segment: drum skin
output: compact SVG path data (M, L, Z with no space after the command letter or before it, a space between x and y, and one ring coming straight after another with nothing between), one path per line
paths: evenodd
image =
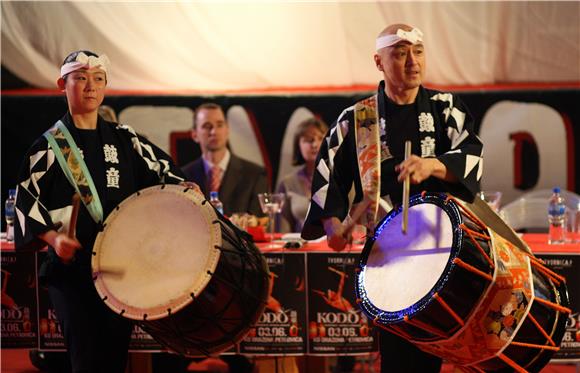
M358 303L363 312L379 326L388 331L393 332L414 343L420 348L429 344L436 345L461 331L462 327L442 305L435 298L435 294L446 302L461 320L469 320L478 304L482 302L490 283L481 277L493 274L494 270L481 251L493 259L495 254L486 231L476 217L471 218L455 203L447 198L447 194L437 193L424 193L410 198L410 210L414 205L421 209L423 204L433 204L442 209L451 222L453 235L448 261L443 271L428 292L416 302L400 310L386 310L376 306L370 298L365 280L365 271L368 264L377 265L368 262L376 250L381 235L393 234L393 226L388 230L384 229L395 220L396 215L402 215L401 209L392 211L377 226L374 236L368 239L362 252L355 289ZM510 359L524 371L538 371L547 364L554 353L553 349L530 348L516 343L533 344L540 346L549 345L548 340L532 320L536 321L557 347L564 335L567 318L566 313L543 305L539 300L549 301L564 310L570 306L565 281L558 281L546 274L545 270L532 265L531 269L534 287L534 299L528 315L520 323L513 339L501 353L505 359L495 357L479 362L473 362L474 371L505 372L514 372L514 366L509 365L505 360ZM455 264L458 259L484 274L475 276L473 272ZM474 238L466 234L462 226L476 233ZM420 270L416 270L415 276L421 276ZM407 291L401 287L400 292ZM464 367L471 372L468 365ZM494 259L501 262L501 258Z
M257 321L264 310L268 294L269 273L265 259L252 242L250 236L237 228L211 206L201 194L182 186L164 185L144 189L128 197L105 220L103 231L99 233L93 249L93 277L96 289L104 302L116 313L133 320L163 346L182 355L195 356L218 354L235 346Z
M409 315L438 328L447 331L451 334L458 330L459 326L451 316L433 299L433 295L436 291L451 304L457 305L454 309L461 318L466 319L486 288L487 284L472 276L471 273L453 264L453 259L458 257L485 273L491 274L491 269L483 257L477 254L473 242L468 239L458 227L461 222L461 216L456 206L449 204L445 204L444 199L439 196L427 195L425 197L415 196L410 200L410 207L423 203L432 203L443 209L448 215L454 227L453 245L448 263L445 268L444 272L428 294L416 303L409 307L398 312L387 312L374 306L365 294L364 284L357 282L357 299L363 300L359 304L365 313L373 318L378 316L381 323L390 324L396 324L412 335L414 340L425 341L436 340L440 338L415 327L402 323L404 315ZM366 268L367 260L376 240L376 235L366 241L361 257L360 268ZM391 213L379 223L378 228L389 223L389 219L397 214ZM481 241L482 248L489 254L489 246ZM400 289L403 293L406 289Z

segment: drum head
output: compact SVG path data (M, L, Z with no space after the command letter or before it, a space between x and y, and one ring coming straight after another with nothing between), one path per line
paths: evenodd
M408 218L408 231L405 236L401 231L403 214L399 212L392 213L383 220L376 230L374 241L368 241L365 251L369 254L360 276L366 295L366 300L382 312L397 313L407 309L406 314L411 313L421 299L429 295L444 273L452 252L454 231L451 218L447 211L437 204L431 203L417 203L416 199L411 201Z
M221 232L217 225L217 215L208 203L202 204L204 197L190 189L174 185L149 187L132 195L122 202L106 219L104 230L98 234L93 250L92 268L95 286L102 299L111 309L127 318L138 320L162 318L181 309L191 302L206 286L219 261L220 252L216 247L222 244Z

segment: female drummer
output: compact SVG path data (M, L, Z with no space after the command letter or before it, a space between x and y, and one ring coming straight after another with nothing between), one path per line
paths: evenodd
M99 298L91 279L91 253L94 241L105 218L124 199L140 189L162 183L179 183L183 181L179 168L175 167L168 155L139 135L130 127L106 121L97 114L103 100L110 70L108 57L87 51L77 51L68 55L62 65L57 85L65 94L68 107L68 112L31 146L23 162L18 179L16 204L17 214L15 241L17 250L39 249L48 244L48 253L39 273L40 280L46 285L59 322L64 333L66 347L74 372L125 372L132 322L113 313ZM80 195L80 205L75 229L68 230L74 225L72 195Z

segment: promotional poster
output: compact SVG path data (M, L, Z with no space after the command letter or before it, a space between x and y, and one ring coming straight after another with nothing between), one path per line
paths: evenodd
M367 353L376 350L376 338L372 330L372 324L357 306L354 293L355 273L359 258L358 254L344 254L314 253L308 256L309 304L308 316L309 328L309 353L314 354L330 354L328 355Z
M35 347L37 343L37 328L38 324L36 304L36 274L34 270L34 253L19 253L3 251L1 258L1 326L2 348L14 348Z
M305 259L305 253L292 253L284 254L266 253L265 257L270 270L270 286L271 292L264 312L255 326L240 344L240 353L256 353L273 355L282 354L304 354L306 350L306 292Z
M537 256L544 261L549 268L562 275L566 278L566 283L572 312L569 316L564 335L560 346L560 350L554 354L553 359L569 361L573 360L580 361L580 264L580 255L564 255L560 254L554 255L546 254L542 254Z

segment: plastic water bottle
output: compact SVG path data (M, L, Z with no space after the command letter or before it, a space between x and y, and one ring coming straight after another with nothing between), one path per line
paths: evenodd
M566 207L564 198L560 194L560 187L554 187L552 195L549 200L548 211L549 230L548 239L548 244L561 244L566 242Z
M216 210L222 214L223 214L223 205L221 201L219 200L218 193L217 191L214 191L210 192L210 202L214 207Z
M6 240L10 242L14 240L14 227L15 209L15 205L16 189L9 189L8 197L5 202L5 208L6 232Z

